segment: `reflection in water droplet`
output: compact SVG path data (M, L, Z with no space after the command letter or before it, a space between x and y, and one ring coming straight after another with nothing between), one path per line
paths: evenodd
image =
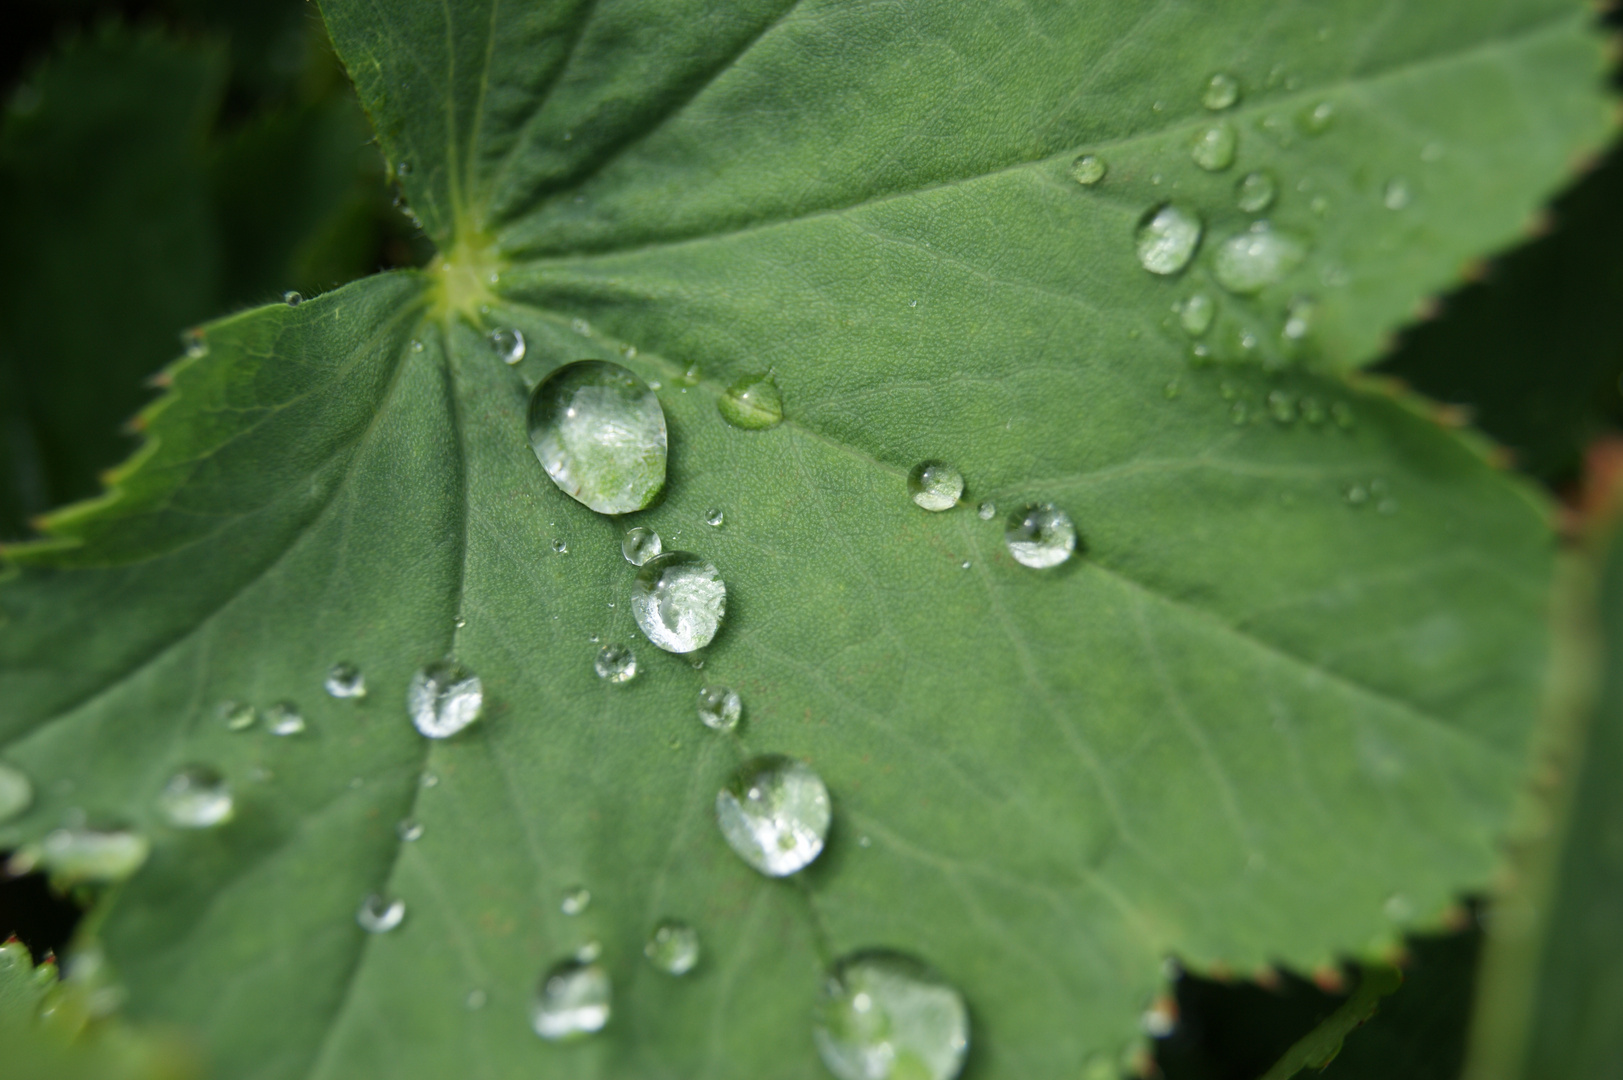
M636 527L627 531L622 541L621 547L623 556L632 565L641 566L662 553L662 541L658 533L645 527Z
M402 923L405 913L405 903L398 899L389 899L377 894L370 894L362 902L356 913L356 920L359 926L368 933L384 933L395 929Z
M724 511L720 508L711 508L704 514L704 519L707 524L713 527L721 527L725 521L725 516Z
M397 823L396 831L399 839L405 842L413 842L421 838L425 830L421 823L413 819L407 818Z
M553 1041L575 1038L601 1030L607 1024L611 1014L612 985L607 972L596 964L576 958L565 961L553 967L542 979L531 1013L533 1030L542 1038Z
M158 797L158 807L170 824L178 828L205 828L221 824L230 819L233 808L233 799L228 785L217 769L205 765L188 765L175 772L165 784Z
M1199 130L1191 144L1191 158L1202 169L1213 172L1222 171L1232 166L1236 155L1238 136L1234 126L1226 121L1218 121Z
M295 307L302 303L304 298L301 293L291 290L283 293L283 300L286 305L290 307Z
M1234 77L1225 73L1218 73L1211 76L1202 93L1202 104L1209 110L1218 111L1232 107L1239 100L1239 83Z
M1306 244L1291 234L1274 228L1264 219L1254 223L1249 230L1231 237L1220 246L1213 261L1213 273L1220 285L1231 292L1242 295L1254 293L1280 281L1300 264L1307 254Z
M217 708L217 714L227 730L234 732L246 731L258 721L258 711L250 704L233 701L225 701Z
M666 478L667 436L665 416L656 395L635 374L618 365L601 361L578 361L555 370L537 385L530 398L527 418L531 447L552 480L562 491L594 510L608 514L626 513L647 507L663 487Z
M1011 515L1006 524L1005 543L1012 556L1024 566L1041 569L1059 565L1071 557L1076 545L1076 530L1070 518L1051 503L1028 505Z
M664 920L655 927L644 947L645 955L655 968L672 976L680 976L692 970L700 958L700 946L698 934L691 926L677 920Z
M421 734L430 738L446 738L459 732L478 719L482 711L483 697L481 680L457 661L445 660L431 664L415 673L408 687L407 704L412 721Z
M882 950L869 950L841 959L827 977L814 1019L814 1040L823 1063L841 1080L951 1080L961 1072L969 1041L969 1016L961 994L930 967L910 956Z
M0 762L0 823L5 823L18 817L32 804L34 796L33 786L27 775L19 769Z
M613 684L622 684L631 681L637 673L637 663L634 653L626 647L617 643L602 645L594 662L595 671L599 677Z
M342 699L352 699L364 697L366 693L365 675L354 665L343 661L333 665L329 670L324 681L324 688L331 697Z
M733 383L718 399L718 410L726 421L736 427L748 430L758 430L773 427L783 420L783 407L781 393L772 374L746 375Z
M505 364L514 365L520 362L526 354L526 342L522 332L514 328L496 328L489 333L488 340L496 354Z
M1216 316L1216 305L1214 300L1205 292L1197 292L1186 298L1178 307L1179 321L1185 332L1194 337L1203 336L1210 328Z
M1203 225L1198 215L1168 202L1153 209L1142 218L1136 233L1137 255L1142 266L1148 271L1161 275L1176 274L1189 264L1200 241Z
M977 516L982 520L992 520L996 514L996 507L994 502L987 500L980 503L977 508Z
M1247 174L1236 185L1236 206L1245 213L1257 213L1267 210L1274 202L1277 196L1277 183L1270 173L1258 170Z
M718 731L733 731L737 726L742 716L742 703L740 695L728 687L720 686L706 686L699 689L697 711L700 719L706 726Z
M271 733L278 736L288 736L300 734L306 730L306 722L297 706L288 700L272 704L265 713L267 726Z
M1092 186L1102 180L1107 172L1107 165L1103 159L1093 154L1085 154L1075 158L1070 167L1070 174L1077 183L1086 186Z
M1399 176L1387 181L1383 188L1382 195L1382 202L1387 209L1396 211L1404 209L1409 206L1412 199L1411 191L1407 181Z
M948 510L955 507L964 489L964 478L952 465L932 460L919 463L911 471L907 480L908 489L914 503L925 510L936 512Z
M576 886L565 890L560 905L560 909L563 914L569 916L576 916L581 914L589 907L592 895L588 889L583 886Z
M668 552L648 561L639 571L632 586L631 607L639 627L654 645L669 652L687 653L708 645L719 630L725 615L726 588L715 565L700 556L684 552Z
M716 797L717 822L730 847L753 868L768 876L782 877L804 868L821 853L831 818L830 800L824 783L809 766L788 757L771 755L754 759L739 769Z

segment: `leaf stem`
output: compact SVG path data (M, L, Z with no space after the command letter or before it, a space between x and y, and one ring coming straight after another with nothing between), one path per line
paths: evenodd
M1333 1013L1291 1047L1260 1080L1288 1080L1307 1067L1322 1069L1328 1066L1340 1050L1347 1035L1374 1015L1381 1000L1396 990L1403 982L1402 973L1392 965L1376 963L1364 966L1359 984L1352 996Z

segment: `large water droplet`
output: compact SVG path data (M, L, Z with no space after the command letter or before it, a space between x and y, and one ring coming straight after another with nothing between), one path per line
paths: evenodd
M604 361L580 361L558 368L537 385L530 399L527 417L531 447L552 480L562 491L596 511L608 514L627 513L647 507L663 487L666 478L667 432L664 412L654 392L628 369Z
M698 934L691 926L677 920L664 920L655 927L644 947L645 956L659 970L673 976L680 976L692 970L700 958L700 944Z
M221 702L216 712L227 731L238 732L246 731L258 721L258 711L251 704L234 701Z
M862 951L839 961L827 979L814 1021L814 1040L824 1064L841 1080L953 1080L962 1068L969 1041L969 1016L961 994L931 968L912 957L888 951Z
M336 699L354 699L364 697L366 693L366 685L364 676L360 669L351 663L342 662L334 664L329 670L324 681L324 687L327 693Z
M1007 522L1005 537L1006 546L1015 560L1028 567L1042 569L1059 565L1071 557L1076 545L1076 530L1070 518L1051 503L1028 505L1011 515Z
M716 635L725 615L726 588L715 565L700 556L685 552L668 552L648 561L638 572L632 586L631 607L639 627L653 644L668 652L687 653L708 645Z
M583 886L576 886L565 890L560 905L560 909L563 914L569 916L576 916L582 914L589 907L592 897L591 892Z
M0 823L7 822L21 815L32 804L34 795L33 786L27 775L15 767L0 762Z
M642 527L636 527L628 530L623 539L621 547L624 558L633 565L641 566L662 553L662 540L655 530Z
M812 862L822 850L832 814L828 792L820 777L808 766L787 756L769 755L748 761L716 796L716 814L722 834L734 851L751 866L767 876L780 877L794 873Z
M617 642L602 645L594 662L594 669L600 678L615 684L622 684L631 681L637 673L637 662L633 651Z
M306 722L298 708L294 703L287 701L272 704L265 713L267 726L271 733L278 736L288 736L300 734L306 730Z
M506 364L515 365L523 359L526 353L526 342L522 332L514 328L499 328L489 332L488 339L497 356Z
M718 409L725 420L734 426L749 430L765 429L776 425L784 419L781 393L772 375L768 373L744 376L733 383L718 399Z
M550 1041L566 1040L599 1031L607 1024L611 1014L612 984L606 971L594 963L571 958L555 966L543 976L531 1013L533 1028L538 1035Z
M1196 337L1204 335L1210 328L1215 318L1216 310L1216 303L1207 293L1197 292L1186 298L1178 308L1180 324L1187 333Z
M415 673L408 687L407 706L413 722L420 733L429 738L445 738L457 733L478 719L482 711L483 697L481 680L457 661L445 660L431 664Z
M1136 233L1137 255L1142 266L1148 271L1161 275L1176 274L1189 264L1200 241L1203 225L1198 214L1168 202L1153 209L1142 218Z
M1202 169L1213 172L1223 171L1233 164L1237 149L1238 135L1234 126L1226 121L1218 121L1199 129L1191 145L1191 158Z
M1075 158L1070 167L1070 174L1077 183L1086 186L1095 185L1105 177L1108 167L1103 159L1093 154L1085 154Z
M1277 183L1270 173L1258 170L1247 174L1236 184L1236 203L1239 209L1247 213L1257 213L1267 210L1277 198Z
M1300 264L1307 254L1306 244L1290 233L1274 229L1268 221L1257 221L1248 231L1229 238L1219 248L1213 261L1213 275L1224 288L1237 294L1252 294L1280 281Z
M175 772L165 784L158 797L158 807L170 824L176 827L192 829L212 827L226 822L232 816L233 800L228 784L218 770L206 765L188 765Z
M955 507L964 490L964 480L962 474L952 466L940 461L931 460L919 463L911 471L907 480L908 489L914 503L928 511L944 511Z
M113 882L128 878L143 864L150 851L150 843L145 836L127 828L104 828L78 826L52 830L38 845L22 848L12 858L6 868L13 874L24 873L40 866L62 883L97 882Z
M1202 103L1208 110L1217 111L1229 108L1236 104L1239 98L1239 83L1234 77L1225 73L1218 73L1211 76L1202 93Z
M699 718L708 728L723 732L735 730L743 714L741 696L735 691L725 686L706 686L699 689L697 710Z
M366 932L375 934L390 932L402 924L406 911L404 901L397 899L390 899L378 894L370 894L363 900L356 913L357 924Z

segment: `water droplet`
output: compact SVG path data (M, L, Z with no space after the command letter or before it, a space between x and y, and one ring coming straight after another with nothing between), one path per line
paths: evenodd
M783 420L783 407L781 393L772 375L768 373L744 376L733 383L718 399L718 410L726 421L736 427L748 430L758 430L773 427Z
M145 836L130 829L117 827L89 827L81 824L52 830L38 845L29 845L17 851L7 863L7 872L16 875L41 867L63 884L86 882L111 882L126 879L142 866L150 851L150 843Z
M421 353L425 350L424 342L414 339L409 342L409 348L412 353Z
M1409 206L1412 199L1412 193L1407 181L1399 176L1387 181L1382 190L1382 202L1387 209L1396 211L1404 209Z
M697 711L700 721L713 730L726 732L734 730L738 726L742 713L742 703L740 695L732 689L722 686L704 686L699 690Z
M1236 156L1238 136L1234 126L1226 121L1218 121L1199 130L1191 144L1191 159L1202 169L1212 172L1223 171L1232 165Z
M507 365L515 365L523 359L526 353L526 342L522 332L514 328L499 328L491 331L488 336L488 340L498 357Z
M725 519L725 515L723 510L719 508L711 508L704 514L704 519L707 524L713 527L721 527L724 523Z
M1051 503L1028 505L1011 515L1006 524L1005 543L1015 560L1028 567L1042 569L1059 565L1071 557L1076 545L1076 530L1070 518Z
M1239 209L1247 213L1257 213L1267 210L1274 202L1277 196L1277 183L1270 173L1258 170L1247 174L1236 184L1236 203Z
M430 738L446 738L459 732L478 719L482 711L483 697L481 680L457 661L444 660L429 665L415 673L408 687L407 704L412 721L421 734Z
M1249 230L1231 237L1220 246L1213 261L1213 272L1220 285L1231 292L1242 295L1255 293L1280 281L1300 264L1307 254L1306 244L1290 233L1274 229L1267 220L1254 222Z
M1345 501L1350 505L1355 507L1360 506L1367 502L1369 498L1369 492L1363 484L1354 483L1346 486L1343 493Z
M419 783L422 788L432 788L438 785L439 781L439 777L434 773L430 771L426 771L419 777Z
M1404 923L1410 921L1414 916L1414 908L1412 903L1404 894L1394 893L1383 903L1383 912L1387 918L1395 922Z
M665 417L657 397L638 377L623 367L603 361L578 361L555 370L534 388L528 408L529 439L535 454L557 487L590 508L605 514L626 513L648 507L663 486L666 478L667 434Z
M1299 341L1307 337L1311 330L1313 317L1316 310L1316 304L1309 298L1299 297L1292 300L1287 308L1285 321L1282 330L1283 336L1290 341Z
M1174 400L1181 394L1181 387L1178 379L1174 379L1168 381L1163 388L1163 396L1168 400Z
M560 906L561 912L567 916L576 916L581 914L589 907L591 900L591 892L583 886L577 886L568 889L564 892Z
M962 995L929 966L907 955L882 950L859 952L839 961L827 977L814 1019L814 1040L823 1063L842 1080L952 1080L961 1072L969 1041L969 1017Z
M487 993L481 989L469 990L464 1000L465 1007L470 1011L476 1011L482 1009L487 1003Z
M1070 175L1078 183L1085 186L1095 185L1105 177L1108 167L1103 159L1093 154L1085 154L1075 158L1070 167Z
M398 177L404 178L410 175L412 171L412 167L408 161L403 160L397 163L395 171Z
M644 947L645 955L655 968L672 976L680 976L692 970L700 958L700 944L698 934L691 926L677 920L664 920L655 927Z
M1428 163L1434 163L1442 159L1445 153L1444 147L1440 144L1433 142L1425 145L1422 149L1420 155L1421 160Z
M532 1027L538 1035L550 1042L576 1038L601 1030L607 1023L611 1016L612 983L606 971L594 963L576 958L562 962L550 969L542 979L531 1013Z
M237 732L246 731L256 723L258 718L258 711L250 704L233 701L225 701L218 707L217 714L228 731Z
M638 572L632 586L631 607L639 627L653 644L668 652L687 653L708 645L718 632L725 614L726 587L715 565L700 556L685 552L668 552L648 561Z
M181 340L185 357L191 359L197 359L207 354L207 343L206 338L202 330L194 328L184 331L181 335Z
M1184 299L1178 307L1179 321L1185 332L1195 337L1203 336L1210 328L1216 316L1216 303L1207 293L1197 292Z
M964 489L964 481L961 473L950 465L940 461L931 460L919 463L911 471L907 480L908 490L915 504L928 511L937 512L955 507Z
M1312 135L1321 134L1331 126L1335 115L1335 107L1331 101L1320 101L1302 111L1298 118L1298 125L1305 134Z
M1202 103L1208 110L1217 111L1229 108L1236 104L1239 98L1239 83L1234 77L1225 73L1218 73L1211 76L1202 93Z
M994 502L989 500L980 502L977 508L977 516L982 520L992 520L996 514L996 507Z
M1203 225L1198 214L1167 202L1151 210L1142 218L1136 233L1137 255L1142 266L1150 272L1161 275L1176 274L1189 264L1200 241Z
M755 758L740 768L716 797L717 822L729 846L748 864L765 875L776 877L788 876L810 864L822 851L831 818L830 802L826 786L809 766L788 757L772 755Z
M550 546L552 551L556 554L567 554L569 549L566 541L561 538L554 538L551 542Z
M690 387L695 385L701 380L701 369L696 362L690 364L675 381L680 387Z
M1140 1027L1144 1034L1155 1039L1164 1039L1172 1034L1176 1026L1176 1005L1172 999L1163 997L1155 1000L1140 1016Z
M402 924L405 914L405 903L399 899L389 899L377 894L370 894L363 900L356 913L356 922L366 932L376 934L390 932Z
M578 334L582 336L590 336L591 330L590 326L587 320L580 318L574 318L571 322L571 329Z
M366 685L363 673L353 664L339 661L330 668L324 680L324 688L330 696L340 699L356 699L364 697L366 693Z
M1276 422L1286 425L1294 423L1297 418L1296 404L1289 394L1280 390L1274 390L1269 393L1266 399L1266 403L1270 414Z
M660 536L654 530L643 527L636 527L628 530L623 539L621 547L624 558L633 565L641 566L662 553L662 542Z
M300 734L306 730L306 723L297 706L288 700L271 705L266 711L266 724L271 733L278 736L288 736Z
M304 298L298 291L289 290L284 293L282 298L285 304L290 307L295 307L302 303Z
M21 815L32 804L34 796L33 786L26 774L12 766L0 762L0 824L10 821Z
M602 645L594 662L595 671L599 677L611 683L622 684L631 681L637 673L637 662L634 654L628 647L615 643Z
M421 823L413 819L407 818L397 823L396 831L400 840L404 842L414 842L422 837L425 829Z

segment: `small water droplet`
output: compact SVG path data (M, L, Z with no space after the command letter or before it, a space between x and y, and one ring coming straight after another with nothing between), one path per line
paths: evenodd
M962 1069L969 1042L969 1015L961 994L929 966L912 957L885 950L866 950L841 959L827 976L814 1018L814 1040L822 1061L839 1080L953 1080Z
M561 538L554 538L550 544L551 550L556 554L562 555L567 554L569 550L567 542Z
M401 178L409 177L412 171L412 166L408 161L402 160L396 164L395 171L397 176Z
M1039 569L1049 568L1067 561L1075 551L1077 537L1074 525L1067 515L1052 504L1028 504L1011 515L1006 524L1005 543L1012 556L1024 566Z
M582 336L590 336L591 330L590 326L587 320L580 318L574 318L571 322L571 329L576 333Z
M612 985L608 973L594 963L573 958L556 965L543 976L531 1013L532 1027L539 1036L550 1041L570 1040L601 1030L611 1017Z
M515 365L525 357L527 345L523 333L515 328L496 328L489 333L488 340L494 352L506 365Z
M1226 121L1217 121L1202 128L1196 134L1190 148L1192 160L1202 169L1211 172L1223 171L1232 166L1237 152L1238 134L1233 125Z
M298 291L289 290L284 293L282 298L285 304L290 307L295 307L302 303L304 298Z
M426 771L420 775L419 783L422 788L433 788L439 784L439 777L434 773L430 771Z
M655 927L644 947L644 954L656 969L673 976L680 976L692 970L700 959L700 944L697 932L688 924L674 920L664 920Z
M996 507L994 502L987 500L980 503L977 508L977 516L982 520L992 520L996 515Z
M643 527L634 527L625 534L621 547L624 558L633 565L641 566L662 553L662 542L658 533L651 529Z
M101 827L85 825L80 813L76 822L50 832L38 844L26 845L15 852L5 866L7 874L18 875L42 868L63 884L119 881L128 878L144 863L152 847L145 835L123 827Z
M637 663L634 653L625 646L612 642L601 647L594 662L595 671L600 678L614 684L622 684L631 681L637 673Z
M1208 110L1219 111L1229 108L1236 104L1239 98L1239 82L1232 76L1225 73L1218 73L1211 76L1202 92L1201 102Z
M1442 159L1445 153L1444 148L1441 144L1433 142L1425 145L1421 150L1420 157L1423 162L1434 163Z
M329 669L324 681L324 688L330 696L340 699L356 699L364 697L366 693L366 685L364 675L356 665L346 662L338 662Z
M1351 408L1343 402L1334 402L1330 408L1330 414L1337 426L1344 430L1350 430L1354 428L1356 423L1356 418Z
M1172 1034L1176 1026L1176 1005L1172 998L1157 998L1140 1016L1140 1027L1144 1034L1155 1039L1164 1039Z
M1382 203L1387 209L1395 211L1407 208L1412 200L1412 192L1406 179L1399 177L1395 177L1386 181L1382 191Z
M406 818L397 823L396 831L400 840L404 842L414 842L422 837L424 830L423 825L414 819Z
M34 798L33 786L27 775L17 768L0 762L0 823L8 822L18 817L31 806Z
M415 726L426 737L440 739L456 734L477 720L481 714L483 702L482 683L479 677L454 660L443 660L424 667L414 674L408 687L407 700L408 711Z
M1355 483L1346 486L1343 493L1345 501L1350 505L1355 507L1360 506L1367 502L1369 498L1369 491L1363 484Z
M726 586L713 563L697 555L685 552L668 552L648 561L640 568L632 586L631 607L639 627L653 644L668 652L687 653L708 645L719 630L725 615Z
M583 886L576 886L565 890L560 903L560 911L567 916L576 916L582 914L589 906L592 898L589 890Z
M1256 213L1264 211L1272 206L1277 196L1277 183L1270 173L1259 170L1247 174L1236 184L1236 206L1245 213Z
M1287 309L1282 334L1289 341L1300 341L1308 336L1311 330L1313 318L1317 306L1311 298L1299 297L1292 300Z
M1213 273L1219 284L1231 292L1242 295L1255 293L1280 281L1300 264L1307 255L1307 245L1291 233L1274 229L1269 221L1261 220L1253 223L1249 230L1231 237L1220 246L1213 261Z
M1163 388L1163 396L1168 400L1174 400L1179 397L1181 390L1181 386L1178 379L1173 379L1168 381Z
M202 330L194 328L184 331L181 335L181 340L185 357L191 359L197 359L207 354L207 343L206 338Z
M726 421L736 427L748 430L760 430L775 426L783 420L783 406L781 392L772 374L745 375L733 383L718 399L718 410Z
M188 765L177 770L164 785L157 799L158 807L170 824L178 828L195 829L216 826L229 820L233 810L233 799L228 785L218 770L206 765Z
M730 732L738 726L742 713L742 703L740 695L736 691L724 686L704 686L699 690L697 710L699 718L704 725L717 731Z
M623 367L603 361L579 361L556 369L535 387L530 399L527 418L531 447L554 483L567 494L599 513L620 514L646 508L664 486L668 443L665 416L656 395L637 376Z
M217 714L228 731L237 732L247 731L258 721L258 711L250 704L233 701L225 701L218 707Z
M366 932L376 934L390 932L402 924L405 914L405 903L399 899L389 899L377 894L370 894L363 900L356 913L356 922Z
M1136 235L1137 256L1142 266L1150 272L1161 275L1175 274L1185 268L1193 257L1203 232L1203 224L1197 213L1167 202L1151 210L1141 219Z
M306 721L296 705L289 701L282 701L274 704L267 709L265 714L268 730L275 736L290 736L300 734L306 730Z
M1297 418L1296 404L1289 394L1280 390L1274 390L1269 393L1266 399L1266 403L1270 414L1276 422L1285 425L1293 424Z
M1076 182L1084 186L1091 186L1101 182L1109 168L1103 159L1093 154L1085 154L1076 158L1070 165L1070 175Z
M486 992L481 989L473 989L468 992L464 1000L465 1007L470 1011L476 1011L484 1008L488 1000Z
M704 514L704 519L707 524L713 527L721 527L724 523L725 519L725 515L723 510L719 508L711 508Z
M820 777L806 764L784 756L770 755L753 759L740 768L716 797L717 824L730 847L749 865L767 876L780 877L795 873L811 863L822 852L831 817L829 794Z
M1410 921L1414 916L1414 908L1412 903L1404 894L1394 893L1383 903L1383 912L1388 919L1395 922L1404 923Z
M1185 332L1194 337L1203 336L1210 328L1216 316L1216 304L1212 297L1203 292L1197 292L1184 299L1178 307L1179 322Z
M964 479L957 469L941 461L931 460L919 463L911 470L907 479L907 486L911 497L915 504L928 511L939 512L955 507L964 490Z
M872 842L870 837L864 834L859 837L858 843L861 848L869 848Z
M1320 101L1305 109L1298 115L1298 126L1306 135L1320 135L1332 125L1335 114L1335 105L1329 101Z

